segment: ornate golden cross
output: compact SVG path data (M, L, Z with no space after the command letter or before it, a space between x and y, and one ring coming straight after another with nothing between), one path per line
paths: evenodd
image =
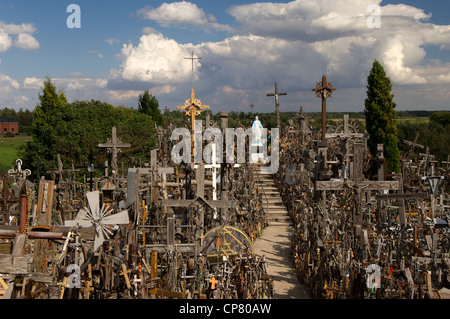
M184 110L186 115L191 117L192 124L191 128L193 133L195 130L195 116L200 115L202 110L210 109L210 105L202 105L200 99L196 99L195 97L195 93L194 89L191 89L191 98L185 101L185 105L183 106L177 106L177 109Z
M194 135L195 132L195 120L196 116L201 114L202 110L210 109L210 105L202 105L200 99L196 99L195 96L195 92L193 88L191 90L191 96L190 100L185 100L185 105L183 106L177 106L177 109L184 110L186 115L191 117L191 130ZM193 155L195 156L195 139L194 137Z

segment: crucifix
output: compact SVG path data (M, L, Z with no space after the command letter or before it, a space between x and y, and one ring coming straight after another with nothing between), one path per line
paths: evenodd
M177 106L177 109L185 110L185 114L188 116L191 116L191 130L193 134L195 131L195 120L196 116L201 114L202 110L210 109L210 105L202 105L200 99L196 99L195 96L195 92L193 88L191 90L191 96L190 100L185 100L185 105L183 106ZM194 137L193 142L193 156L195 156L196 143L196 139Z
M327 98L331 98L332 94L333 91L337 91L332 86L331 82L327 82L327 79L325 75L324 75L322 79L322 82L317 82L316 87L315 89L312 89L312 91L315 91L317 96L322 98L322 142L326 141L325 133L326 135L326 100Z
M103 148L107 148L108 152L112 154L112 158L111 165L113 172L113 174L117 174L118 169L117 162L117 154L121 152L123 148L127 148L131 147L131 143L122 143L120 139L117 138L116 133L116 127L112 127L112 135L110 139L108 139L107 143L104 143L98 144L98 147Z
M285 92L279 92L278 89L278 83L275 83L275 92L273 93L267 93L267 96L270 97L274 96L275 98L275 103L276 109L275 107L276 118L276 122L277 128L280 128L281 125L280 124L279 105L279 96L283 96L288 94Z

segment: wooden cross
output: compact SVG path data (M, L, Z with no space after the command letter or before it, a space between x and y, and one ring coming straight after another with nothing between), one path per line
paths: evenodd
M413 148L417 147L418 148L424 149L425 147L426 146L417 143L417 141L419 137L420 133L417 133L413 142L406 140L402 141L406 144L410 146L410 147L407 152L404 156L403 158L407 158L407 157Z
M126 265L124 264L122 264L122 273L121 271L120 275L123 275L125 279L127 288L130 289L131 287L130 281L129 278L128 273L131 273L131 270L127 270Z
M210 105L202 105L200 99L196 99L195 97L195 93L194 89L191 89L191 98L187 100L185 100L185 105L183 106L177 106L177 109L185 110L185 114L188 116L191 116L191 121L192 125L191 127L193 133L195 130L195 116L200 115L202 110L210 109Z
M113 174L117 174L118 169L117 162L117 154L121 152L123 148L127 148L131 147L131 144L127 143L123 143L117 138L116 133L116 127L112 127L112 135L110 139L108 139L107 143L98 144L98 147L103 148L107 148L108 152L112 154L112 159L111 164L113 172Z
M7 284L5 282L0 275L0 287L3 289L0 289L0 296L3 296L6 292L8 288Z
M276 118L276 122L277 128L280 128L281 124L280 124L279 105L279 96L283 96L288 94L285 92L279 92L278 89L278 83L275 83L275 92L273 93L267 93L267 96L270 97L274 96L275 98L275 102L276 110L275 108Z
M348 169L350 160L349 161L350 153L350 145L349 143L350 139L362 139L366 137L366 133L351 132L349 122L349 114L344 114L342 128L342 132L328 133L325 134L325 138L328 139L339 138L344 141L345 150L344 163L344 175L347 176L346 173Z
M191 128L193 134L195 131L195 119L197 115L200 115L202 110L210 109L210 105L202 105L200 99L196 99L195 96L195 92L193 88L191 90L191 96L190 100L185 100L185 105L183 106L177 106L177 109L185 110L185 114L188 116L191 116ZM194 137L193 142L193 151L192 155L195 156L196 142Z
M210 286L212 290L215 290L216 286L216 285L219 281L214 277L208 281L210 282L211 286Z
M325 137L326 131L326 100L327 98L331 98L332 94L333 91L337 91L332 86L331 82L327 82L327 79L325 75L324 75L322 79L322 82L318 82L317 81L316 88L311 90L316 92L317 97L322 98L322 142L326 142L326 135Z

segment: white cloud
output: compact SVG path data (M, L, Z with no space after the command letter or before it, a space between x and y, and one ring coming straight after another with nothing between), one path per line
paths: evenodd
M95 50L89 50L88 53L96 55L99 59L103 59L104 56L102 56L104 55Z
M396 93L396 103L399 98L417 107L429 97L442 90L446 91L450 80L450 63L435 61L425 63L427 55L426 45L434 45L443 49L450 48L450 26L430 23L430 14L418 8L405 5L391 5L383 6L381 0L336 0L332 5L326 0L300 0L287 3L276 3L266 2L235 6L229 9L229 14L234 18L239 30L233 29L233 36L228 36L221 41L192 44L169 38L151 27L144 27L138 42L123 44L119 53L120 67L111 70L105 78L93 79L84 77L80 74L67 74L67 78L53 79L57 86L65 90L70 99L100 99L114 104L125 103L136 105L137 97L146 89L157 95L161 105L167 105L171 108L184 102L189 96L192 74L190 56L192 51L202 59L194 62L194 77L197 96L205 104L210 104L213 110L240 109L249 112L249 104L254 103L259 112L273 110L274 100L267 98L266 93L273 91L273 82L278 82L281 90L290 93L281 100L282 110L298 110L300 104L311 110L319 110L317 100L311 90L324 73L338 90L330 103L330 109L349 110L362 110L367 80L374 59L378 59L383 65L394 85L394 90L407 93ZM216 18L192 3L183 1L163 4L156 8L147 7L138 11L140 18L153 20L163 27L174 26L193 26L198 28L230 31L231 27L218 24ZM0 53L17 44L20 34L32 35L36 31L32 24L8 25L0 24ZM28 76L22 83L6 81L4 92L12 96L18 84L27 89L41 90L43 80ZM369 4L381 4L381 28L368 28L367 23ZM119 42L117 38L104 39L110 46ZM98 51L88 51L100 57Z
M19 82L7 75L0 73L0 108L7 107L9 108L22 107L25 101L20 95L20 90L21 86Z
M15 46L26 50L34 50L39 48L40 46L39 42L32 36L30 34L22 33L20 33L14 43Z
M23 49L28 50L37 50L40 46L39 42L32 36L37 30L33 24L29 23L24 23L19 25L13 24L7 24L1 21L0 22L0 52L5 52L13 46Z
M105 39L105 43L106 41L109 45L113 45L117 43L120 43L120 40L115 38L107 38L109 39Z
M179 2L163 3L157 8L146 7L138 10L138 16L144 19L152 20L165 27L173 25L190 25L198 27L203 27L220 31L232 31L231 27L227 25L223 25L216 22L216 18L210 14L206 14L203 9L199 8L196 4L185 1Z
M0 86L3 87L8 87L11 89L19 89L20 85L19 82L13 79L7 75L3 74L0 73Z
M8 50L9 50L12 45L12 40L10 36L5 31L0 28L0 52L4 52Z
M146 82L157 84L177 83L188 81L191 77L191 66L182 59L190 55L193 46L180 44L174 40L165 38L161 33L153 33L141 36L140 42L136 47L131 44L127 45L124 44L121 52L121 56L123 60L119 73L122 78L129 81Z
M27 89L39 89L43 87L43 83L44 81L43 79L39 79L35 77L28 77L24 79L23 84L24 88Z
M33 24L29 23L23 23L19 25L13 24L7 24L1 21L0 22L0 29L2 29L7 33L15 35L26 33L28 34L32 34L36 32L37 30L35 26Z

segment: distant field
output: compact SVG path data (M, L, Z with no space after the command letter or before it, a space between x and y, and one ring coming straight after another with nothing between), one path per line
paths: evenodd
M422 123L428 123L429 121L429 117L405 117L403 118L399 118L398 117L397 122L412 121Z
M17 147L31 140L31 136L17 136L10 138L6 138L0 135L0 164L1 162L0 171L1 172L7 171L12 168L14 163L17 158Z
M411 121L421 123L428 123L429 121L429 117L402 117L395 120L398 122ZM362 122L365 123L365 118L361 118L353 119L349 119L350 123L353 120L357 120ZM338 122L342 122L342 119L330 119L331 121Z

